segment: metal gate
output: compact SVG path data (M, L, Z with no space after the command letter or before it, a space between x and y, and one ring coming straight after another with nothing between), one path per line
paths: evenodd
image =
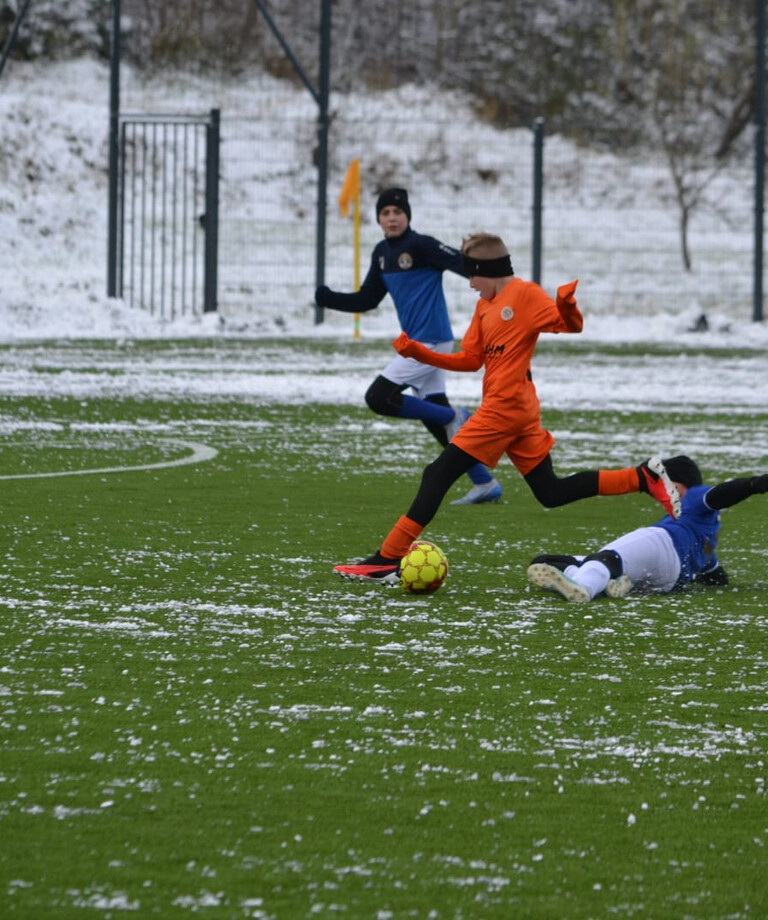
M121 115L119 138L119 207L117 261L117 294L129 304L146 310L165 321L217 310L217 290L220 111L214 108L208 117L173 115Z

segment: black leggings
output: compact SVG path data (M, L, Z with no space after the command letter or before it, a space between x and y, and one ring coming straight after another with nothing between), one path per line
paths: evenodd
M598 494L598 482L599 472L595 470L579 472L560 478L554 472L551 456L547 455L543 461L528 474L524 478L537 500L545 507L550 508L558 507L584 498L593 497Z
M449 444L437 459L425 467L417 495L407 513L408 517L424 527L433 519L449 489L477 460L453 444ZM561 478L555 474L550 456L548 454L543 461L528 474L524 478L537 500L548 509L598 495L598 471L584 471Z
M407 386L394 383L380 374L371 384L365 394L365 400L368 407L377 414L385 416L398 417L402 406L402 395ZM448 442L445 426L422 419L422 423L444 448ZM428 395L424 401L443 406L450 407L450 403L444 393Z

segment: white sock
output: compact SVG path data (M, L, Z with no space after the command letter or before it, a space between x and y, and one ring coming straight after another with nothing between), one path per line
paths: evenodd
M563 573L573 581L585 587L589 593L591 599L603 592L610 578L610 572L604 564L596 560L590 560L580 566L567 566Z

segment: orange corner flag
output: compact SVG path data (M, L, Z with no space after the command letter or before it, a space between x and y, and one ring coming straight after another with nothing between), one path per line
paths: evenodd
M339 196L339 204L342 217L348 217L348 210L350 201L359 201L360 193L360 159L355 159L350 162Z

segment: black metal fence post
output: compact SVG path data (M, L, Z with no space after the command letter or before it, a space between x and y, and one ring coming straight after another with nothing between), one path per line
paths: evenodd
M218 304L218 229L219 225L220 121L220 109L212 109L210 115L210 121L206 133L206 189L204 279L204 312L216 312Z
M109 174L108 179L108 243L107 266L107 297L119 297L118 283L118 193L120 82L120 0L112 0L113 17L110 80Z
M765 76L766 60L766 5L765 0L756 0L756 44L755 67L755 150L754 239L753 321L763 321L764 216L765 148L766 114L765 110L766 100Z
M534 138L533 200L532 259L532 280L541 285L543 221L543 170L544 136L545 122L543 118L538 118L533 126Z
M319 111L318 124L318 191L316 257L316 285L324 285L325 275L327 206L329 115L330 75L331 16L331 0L323 0L321 12L320 45ZM321 324L324 319L324 308L315 305L315 324Z
M315 280L317 285L324 284L326 246L328 151L330 66L332 13L331 6L332 0L322 0L320 19L320 37L319 88L316 89L296 58L268 11L263 0L254 0L269 26L297 73L319 107L317 160L318 170L318 195L316 219L316 265ZM323 307L315 306L315 323L323 323L324 313Z

